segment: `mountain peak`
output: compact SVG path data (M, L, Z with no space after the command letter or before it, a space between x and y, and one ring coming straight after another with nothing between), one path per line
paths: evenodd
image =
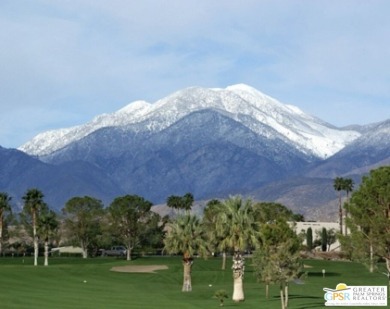
M39 156L48 155L86 136L99 129L106 127L122 127L126 130L133 130L137 127L137 132L148 131L157 132L167 128L189 114L203 110L213 110L241 123L256 134L271 139L279 139L291 145L303 153L321 158L326 158L337 152L358 137L360 133L353 130L340 130L320 120L301 111L298 107L284 104L252 87L245 84L237 84L224 88L213 88L191 87L180 90L152 104L145 101L136 101L111 114L105 114L97 116L90 122L80 126L41 133L18 149L33 155Z

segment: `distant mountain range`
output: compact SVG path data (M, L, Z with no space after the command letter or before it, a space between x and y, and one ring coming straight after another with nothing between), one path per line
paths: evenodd
M181 90L152 104L142 101L134 102L111 114L100 115L84 125L41 133L17 150L0 148L0 191L6 191L18 201L27 188L38 187L45 193L47 202L54 208L60 209L69 198L78 195L89 195L102 199L107 205L114 197L126 194L138 194L158 205L165 202L168 196L191 192L198 202L213 198L224 198L234 194L241 194L259 200L280 202L311 219L336 219L336 194L333 189L333 179L338 176L351 177L358 183L363 175L376 166L390 164L390 120L370 125L338 128L315 117L306 114L296 107L284 104L246 85L234 85L221 90L195 87Z

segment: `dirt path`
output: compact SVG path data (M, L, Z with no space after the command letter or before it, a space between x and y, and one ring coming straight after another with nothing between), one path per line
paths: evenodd
M155 273L156 270L162 270L167 269L169 268L165 265L129 265L125 266L118 266L111 268L111 271L121 272L138 273Z

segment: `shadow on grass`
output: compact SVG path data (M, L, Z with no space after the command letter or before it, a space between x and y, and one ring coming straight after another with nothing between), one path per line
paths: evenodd
M323 273L321 272L308 272L308 277L323 277ZM332 272L326 272L325 274L325 278L328 277L334 277L341 276L341 274L340 273Z
M325 307L324 302L324 301L320 302L317 302L309 303L296 307L293 308L299 309L316 308L323 308Z
M307 299L309 300L313 300L313 302L303 304L299 304L296 306L293 307L297 309L316 308L323 308L324 306L324 301L322 297L315 296L299 295L295 294L291 294L289 295L289 299L292 303L295 300L303 300ZM276 298L280 300L280 297L278 296L273 297Z

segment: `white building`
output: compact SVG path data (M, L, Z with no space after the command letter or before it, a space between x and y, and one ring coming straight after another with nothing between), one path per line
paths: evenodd
M339 230L339 223L335 222L295 222L294 230L295 230L297 234L299 234L303 231L306 233L309 227L311 227L313 234L313 242L316 238L317 233L321 233L323 228L326 228L327 231L332 229L336 232L340 231ZM340 249L340 244L338 240L336 240L336 242L330 245L330 251L339 251ZM304 244L306 244L306 239L304 239Z

